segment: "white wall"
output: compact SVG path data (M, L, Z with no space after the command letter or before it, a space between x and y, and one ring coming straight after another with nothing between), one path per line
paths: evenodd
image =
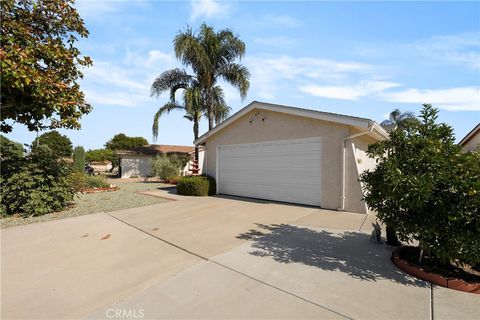
M121 174L121 178L129 178L133 176L146 177L150 173L151 169L150 161L154 157L147 155L125 155L120 158Z

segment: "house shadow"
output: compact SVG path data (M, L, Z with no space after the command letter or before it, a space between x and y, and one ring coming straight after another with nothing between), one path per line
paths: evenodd
M259 229L254 230L238 235L237 238L252 241L252 250L250 254L260 257L269 257L280 263L299 263L329 271L339 271L347 274L353 278L369 281L376 281L380 279L385 279L406 285L427 287L428 283L414 278L399 270L390 260L392 248L388 246L371 242L369 235L357 232L345 232L335 233L324 230L320 231L289 225L271 225L257 224Z

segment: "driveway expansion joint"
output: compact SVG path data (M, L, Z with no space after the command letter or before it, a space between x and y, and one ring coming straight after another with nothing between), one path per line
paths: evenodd
M271 284L251 276L228 266L206 257L184 248L169 241L152 234L146 231L107 213L105 213L109 216L115 219L120 222L125 224L133 228L154 238L178 249L201 259L207 262L210 262L214 264L250 279L256 282L296 298L313 305L317 307L328 311L333 313L346 319L353 320L354 318L341 313L330 308L317 303L313 301L307 299L294 293Z

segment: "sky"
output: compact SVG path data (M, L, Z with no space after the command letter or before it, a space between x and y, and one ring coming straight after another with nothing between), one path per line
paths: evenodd
M385 120L394 108L418 114L423 103L430 103L439 109L439 121L452 125L458 142L480 121L480 2L358 2L286 1L108 1L77 1L76 6L90 33L88 39L81 39L78 44L82 54L90 56L95 64L84 71L81 87L94 111L82 117L82 130L59 130L70 138L75 146L82 145L86 149L100 148L117 133L145 137L150 143L192 145L193 138L192 123L185 119L181 112L173 112L160 118L158 139L153 142L151 130L154 113L168 100L167 94L157 98L150 97L150 86L156 76L169 69L183 66L174 56L172 41L176 34L189 26L196 30L203 21L217 29L230 28L246 43L246 55L241 61L249 70L251 74L249 95L242 101L237 91L228 84L221 83L233 113L255 100L369 118L379 122ZM36 135L17 124L7 137L18 142L31 143ZM207 119L201 119L201 134L207 130Z

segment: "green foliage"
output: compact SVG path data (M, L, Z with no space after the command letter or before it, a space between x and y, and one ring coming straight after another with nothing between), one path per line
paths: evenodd
M151 171L150 176L157 176L164 181L177 176L180 174L180 170L184 167L180 167L180 162L178 158L172 159L167 156L162 154L161 156L157 156L153 159L152 159L150 164L151 166Z
M207 176L190 176L188 177L183 177L178 181L177 186L177 192L179 195L196 196L201 196L216 195L216 183L214 178Z
M104 145L108 149L116 151L117 150L126 150L134 148L143 146L148 145L148 141L145 138L141 137L129 137L122 133L116 135Z
M23 146L21 143L15 142L12 141L2 135L0 135L0 159L14 157L23 157L24 151Z
M248 69L236 61L244 56L245 52L245 43L236 35L231 30L225 29L217 32L210 26L203 23L196 33L190 28L178 33L174 40L174 48L176 56L185 65L192 68L198 86L202 91L203 103L207 112L207 116L209 121L209 129L212 129L215 121L221 121L228 113L230 109L226 104L221 93L221 87L217 86L217 81L222 80L228 83L234 87L239 91L242 100L245 98L250 85L249 80L250 75Z
M59 157L71 157L73 148L70 139L66 135L62 135L57 131L54 130L41 135L33 141L31 146L33 151L39 145L47 145L52 152Z
M409 122L403 130L395 130L391 132L389 140L378 142L370 146L368 152L369 156L377 158L377 165L374 171L366 171L361 177L365 191L365 199L368 206L376 211L379 218L389 226L393 227L402 241L418 240L421 248L437 257L440 261L445 262L457 259L470 264L480 264L480 156L476 153L462 153L459 146L455 144L452 128L444 124L435 123L438 111L429 105L424 105L419 122Z
M412 112L406 112L402 113L399 109L394 109L389 115L389 119L383 121L381 124L386 130L390 132L391 130L396 129L403 130L409 123L414 122L418 122L418 120Z
M190 155L181 155L173 154L168 157L172 164L181 170L183 170L190 160L191 159Z
M0 4L2 13L0 59L1 63L1 98L0 131L9 133L12 129L12 122L23 124L31 131L47 128L80 128L79 120L82 115L91 112L91 107L85 100L84 94L80 89L78 81L83 76L81 69L92 64L91 58L82 55L76 46L77 36L84 38L88 37L88 32L73 5L74 0L2 0Z
M105 180L104 176L91 176L86 174L82 172L74 172L71 176L71 183L73 188L75 192L79 192L86 189L101 188L106 188L110 186Z
M94 149L92 150L88 150L86 153L85 158L87 162L103 162L107 161L114 162L117 157L114 151L109 149Z
M84 172L85 170L85 151L83 147L81 146L76 146L73 152L74 167L76 171L80 172Z
M64 162L59 160L47 146L41 146L25 158L12 158L2 159L1 174L1 215L4 216L8 215L19 214L23 217L36 216L64 209L67 204L73 200L74 192L71 187L69 178L71 170L70 166Z

